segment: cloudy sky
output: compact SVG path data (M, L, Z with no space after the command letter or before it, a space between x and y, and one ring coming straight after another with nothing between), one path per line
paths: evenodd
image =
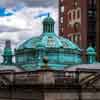
M25 40L33 36L36 36L41 34L42 32L42 23L41 23L44 17L35 17L42 13L46 13L49 12L50 14L54 19L56 23L55 26L55 31L57 34L58 30L58 0L0 0L0 54L2 51L3 46L4 48L4 43L6 39L10 39L12 43L12 47L15 48L16 46L17 45L24 40Z

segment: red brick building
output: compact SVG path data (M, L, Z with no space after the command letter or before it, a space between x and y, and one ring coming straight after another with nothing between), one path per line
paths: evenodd
M62 36L67 37L71 40L76 43L81 47L83 48L87 48L87 47L90 43L94 46L95 46L96 36L96 0L59 0L59 34Z

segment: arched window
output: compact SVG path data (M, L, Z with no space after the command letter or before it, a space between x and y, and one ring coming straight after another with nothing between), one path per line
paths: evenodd
M77 14L77 18L80 18L80 11L78 9Z
M73 18L75 21L76 14L75 10L73 10Z
M79 20L80 16L80 9L78 9L77 12L77 17Z
M70 11L69 13L69 21L73 20L72 19L72 15Z

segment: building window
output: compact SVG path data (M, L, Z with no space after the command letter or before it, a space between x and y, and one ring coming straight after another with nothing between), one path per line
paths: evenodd
M63 14L64 10L64 6L61 6L61 11Z
M78 35L75 35L75 43L79 42L78 41Z
M61 31L64 32L64 28L62 26Z
M96 0L93 0L94 5L96 5Z
M48 37L48 46L50 47L54 47L55 45L55 43L52 37Z
M76 14L74 9L73 14L73 18L75 21Z
M73 34L72 37L72 42L75 42L75 38Z
M81 24L76 22L74 25L74 30L75 32L79 31L80 25Z
M72 42L73 42L73 35L70 37Z
M89 0L88 3L90 5L92 5L92 0Z
M72 19L72 15L70 11L69 16L69 21L73 20Z
M88 11L88 16L92 16L93 15L93 11L91 10Z
M77 17L79 20L80 16L80 10L77 10Z
M74 6L77 7L78 5L78 1L76 0L74 0Z
M61 0L62 3L64 0Z
M63 23L63 17L61 17L60 22Z

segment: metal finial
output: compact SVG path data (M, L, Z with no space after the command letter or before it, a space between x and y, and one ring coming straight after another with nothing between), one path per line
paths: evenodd
M44 68L48 68L48 58L49 57L45 56L43 57L44 67Z

